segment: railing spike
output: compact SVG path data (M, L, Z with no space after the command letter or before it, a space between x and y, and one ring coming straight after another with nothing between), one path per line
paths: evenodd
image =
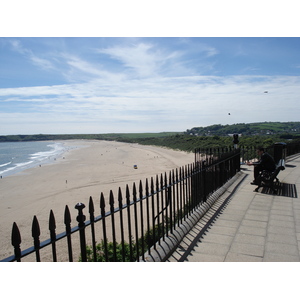
M146 196L150 195L149 194L149 188L148 179L146 179L145 189L146 193Z
M21 241L21 237L19 229L16 223L15 222L13 223L12 232L11 241L14 248L14 254L17 261L20 262L21 260L21 251L20 247Z
M129 248L130 252L130 261L134 261L135 259L133 255L133 251L132 236L132 227L131 220L130 203L130 193L128 183L126 186L126 197L127 211L128 229Z
M103 193L101 193L100 200L100 205L101 215L104 216L105 212L105 201Z
M40 234L40 227L36 216L34 216L32 224L32 236L34 240L34 246L36 253L36 258L37 262L40 262L40 256L39 252L40 242L39 238Z
M90 195L89 202L89 213L92 214L94 213L94 205L92 197Z
M123 202L122 192L120 187L119 186L118 193L118 198L119 208L121 209L123 205L122 200Z
M109 201L110 205L111 219L112 232L113 246L113 261L116 261L116 233L115 226L114 209L114 196L112 190L110 190Z
M56 240L56 235L55 231L56 227L55 219L52 209L50 212L49 220L49 224L50 236L52 243L52 249L53 261L55 262L57 261L56 250L55 242Z
M133 195L135 196L137 192L136 191L136 185L134 181L133 186Z
M125 250L124 235L124 231L123 214L123 206L122 199L123 201L121 189L119 186L118 193L118 200L120 216L120 230L121 236L122 254L122 260L125 261L126 261Z
M70 212L68 206L68 205L65 206L64 219L64 223L66 228L67 238L68 251L69 257L69 261L72 262L73 260L73 254L71 240L71 217Z
M34 216L32 224L32 236L33 238L41 236L40 235L40 228L39 223L36 216Z
M114 209L114 196L112 190L110 190L110 194L109 198L110 208L112 212Z
M143 190L142 181L140 179L139 186L139 192L141 196L143 192ZM142 199L142 196L139 198Z
M126 203L129 207L130 203L130 193L128 183L126 186Z
M108 261L107 244L106 226L105 209L105 199L103 194L101 191L100 200L100 208L102 220L102 229L103 233L104 251L105 259L106 263Z
M90 218L91 230L92 240L93 256L93 260L96 261L97 261L96 241L95 234L95 228L94 224L95 220L94 211L94 205L92 197L90 195L89 202L89 212Z
M49 228L50 232L51 230L55 230L56 228L56 224L54 214L52 210L50 211L49 220Z
M151 177L151 181L150 186L151 193L153 196L154 192L154 184L153 177Z
M69 225L71 222L71 217L70 212L67 204L65 207L64 219L64 223L65 225Z
M18 247L21 243L21 237L19 229L16 223L16 222L13 223L12 232L12 244L14 247Z

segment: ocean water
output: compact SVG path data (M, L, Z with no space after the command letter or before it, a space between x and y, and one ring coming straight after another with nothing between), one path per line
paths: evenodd
M0 176L4 177L18 173L27 169L43 164L51 163L52 162L70 148L59 142L40 141L36 142L10 142L0 143Z

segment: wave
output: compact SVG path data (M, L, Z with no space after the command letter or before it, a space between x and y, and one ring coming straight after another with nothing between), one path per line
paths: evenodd
M48 147L53 148L53 150L47 151L43 151L34 153L30 155L30 159L36 160L39 161L45 160L47 158L51 158L49 157L55 156L59 154L65 150L64 146L61 144L55 143L57 144L53 144L47 145Z
M27 161L29 162L19 163L15 164L16 167L19 168L17 167L22 167L27 165L33 163L33 161Z
M0 167L3 167L8 165L12 163L12 161L9 162L4 164L1 164Z
M6 169L2 171L0 171L0 174L4 174L5 173L19 168L20 169L21 169L27 165L31 164L34 162L32 161L27 161L29 162L19 163L15 164L14 166Z
M35 167L41 164L46 164L50 163L55 160L67 150L63 143L56 143L52 144L48 144L47 147L49 148L44 151L40 151L24 156L16 157L16 161L13 157L10 162L4 163L2 160L0 175L4 175L6 176L14 174L25 170L29 168Z

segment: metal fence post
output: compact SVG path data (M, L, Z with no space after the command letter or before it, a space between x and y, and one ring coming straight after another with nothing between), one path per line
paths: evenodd
M15 221L13 224L11 240L14 247L14 253L15 257L18 262L21 262L21 251L20 247L21 241L21 237L19 229Z
M85 207L86 206L82 203L77 203L75 207L78 211L78 215L76 219L78 222L80 237L81 254L81 258L83 262L86 262L87 260L86 246L85 229L85 223L84 223L86 219L85 215L83 214L83 210Z
M71 235L71 217L69 209L67 205L65 207L64 220L65 228L66 226L67 242L68 247L69 261L72 262L73 260L73 254L72 250Z
M40 259L40 251L39 253L40 247L40 238L39 240L40 232L40 228L39 223L36 216L34 216L32 224L32 236L34 240L34 247L36 254L36 261L38 262L42 261Z
M57 262L56 246L55 241L56 243L56 232L55 234L56 224L54 214L52 210L50 212L49 221L49 225L50 237L52 244L52 249L53 261L56 262Z
M103 193L101 193L100 200L100 209L102 217L102 223L103 237L104 253L105 257L105 261L108 262L108 253L107 242L106 225L106 220L105 205L105 201Z
M96 241L95 236L95 228L94 224L95 220L94 213L94 205L92 197L90 195L89 206L89 211L91 228L92 240L93 256L93 260L94 262L97 261Z

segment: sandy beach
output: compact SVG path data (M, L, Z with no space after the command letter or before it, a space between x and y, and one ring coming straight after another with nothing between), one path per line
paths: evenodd
M88 207L89 197L93 198L95 206L95 215L100 215L99 202L101 191L107 201L111 189L116 196L119 186L125 192L126 183L132 188L133 181L137 184L157 175L188 164L192 163L194 159L194 154L152 146L103 141L87 141L78 140L74 141L63 141L68 146L81 146L64 153L62 157L57 158L52 164L44 165L30 169L18 174L2 178L0 182L0 260L13 254L13 249L11 245L11 231L13 222L16 222L20 230L22 238L22 250L32 246L31 228L34 215L38 218L41 231L40 241L42 241L49 238L48 221L51 208L56 218L56 234L66 231L63 222L65 206L68 205L72 216L72 227L77 225L75 205L80 201ZM85 212L88 217L88 209L86 208ZM137 170L132 166L137 165Z

